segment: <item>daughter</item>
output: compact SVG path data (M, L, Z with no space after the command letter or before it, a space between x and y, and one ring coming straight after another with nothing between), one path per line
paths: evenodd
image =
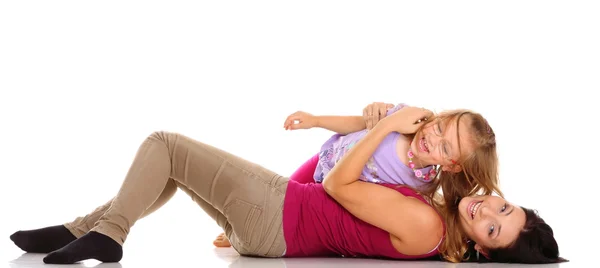
M451 208L461 197L473 195L481 191L485 194L497 193L503 197L498 185L497 157L495 135L485 119L479 114L469 110L461 109L451 110L435 115L431 111L402 104L395 105L375 103L366 107L362 116L317 116L301 111L291 114L284 122L285 130L309 129L315 126L337 132L321 146L320 151L293 174L290 179L305 183L320 183L347 151L355 144L364 137L372 125L369 119L388 116L402 109L420 109L422 119L415 122L405 120L400 122L402 131L389 134L379 146L363 169L360 180L375 183L405 185L413 188L430 198L434 198L437 190L442 189L445 203L448 207L438 207L438 211L451 215L458 213ZM214 242L217 247L230 246L227 240L222 233ZM462 236L462 234L449 233L448 236ZM454 238L445 241L456 241Z

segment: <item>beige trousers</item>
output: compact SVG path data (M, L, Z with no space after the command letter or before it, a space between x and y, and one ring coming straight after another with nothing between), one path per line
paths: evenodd
M92 230L106 235L122 245L135 222L157 210L171 198L179 187L185 192L207 213L211 216L224 231L233 246L241 255L267 257L281 257L286 249L283 235L282 216L284 198L288 179L258 165L214 147L199 142L180 134L165 132L155 132L142 143L120 189L115 197L89 214L77 218L73 221L64 224L77 238Z

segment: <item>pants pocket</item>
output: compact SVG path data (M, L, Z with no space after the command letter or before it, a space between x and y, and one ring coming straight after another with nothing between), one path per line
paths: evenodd
M243 247L252 252L255 251L257 246L261 244L264 237L257 228L259 223L262 218L263 210L258 206L239 199L235 199L224 209L224 213L233 230L233 232L237 237L238 242L242 244Z

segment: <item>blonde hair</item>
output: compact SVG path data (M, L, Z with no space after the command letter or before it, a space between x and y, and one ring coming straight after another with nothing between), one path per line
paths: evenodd
M498 162L495 134L483 116L470 110L458 109L443 112L436 116L435 120L441 120L447 123L452 122L456 123L456 130L459 135L460 119L467 119L469 141L473 146L473 151L465 156L462 152L459 136L459 151L461 156L456 163L461 166L461 172L452 172L444 171L438 166L438 174L426 188L420 192L427 197L442 216L446 224L446 231L444 243L439 248L442 257L451 262L458 262L462 261L467 250L466 236L460 227L458 205L459 201L464 197L478 194L489 195L495 192L503 198L503 194L499 187Z

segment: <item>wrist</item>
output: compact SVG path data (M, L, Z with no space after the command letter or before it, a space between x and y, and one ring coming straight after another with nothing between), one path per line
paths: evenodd
M322 116L313 116L314 127L322 128L322 124L323 118Z
M395 131L392 124L389 123L389 120L385 120L388 118L383 118L385 119L380 120L372 129L371 131L375 131L380 132L387 135L388 134Z

